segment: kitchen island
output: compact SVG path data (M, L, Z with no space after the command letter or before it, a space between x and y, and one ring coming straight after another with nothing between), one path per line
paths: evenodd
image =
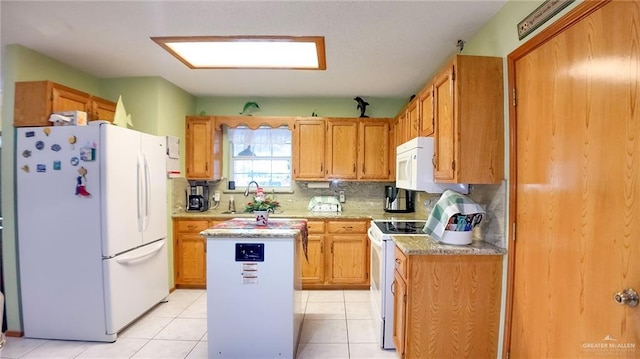
M305 249L307 238L307 222L303 219L272 219L264 226L256 226L254 218L236 218L221 223L199 233L206 238L207 268L207 300L208 358L294 358L303 316L300 261L295 241L301 241Z

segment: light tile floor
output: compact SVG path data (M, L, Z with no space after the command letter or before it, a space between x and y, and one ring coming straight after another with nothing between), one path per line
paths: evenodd
M8 337L5 345L0 351L0 358L54 358L59 359L82 358L115 358L186 359L207 358L206 315L206 291L179 289L170 294L168 302L160 304L120 333L115 343L105 343L32 339ZM304 291L305 314L296 358L303 359L326 358L330 359L357 358L396 358L395 351L381 350L376 343L373 319L370 308L368 291L334 290L336 291Z

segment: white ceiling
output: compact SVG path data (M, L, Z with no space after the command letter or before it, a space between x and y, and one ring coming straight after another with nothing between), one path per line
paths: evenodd
M1 45L20 44L98 77L108 78L115 77L160 76L197 96L326 97L364 96L401 98L409 96L419 89L447 57L457 52L456 43L458 39L469 39L505 4L507 0L443 1L19 1L1 0ZM149 39L153 36L194 36L199 35L264 35L325 36L327 71L292 70L190 70Z

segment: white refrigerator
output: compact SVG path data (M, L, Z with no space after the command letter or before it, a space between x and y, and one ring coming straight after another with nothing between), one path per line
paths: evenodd
M34 127L17 129L16 154L19 272L24 332L26 337L39 338L114 342L119 331L169 295L167 245L166 146L164 137L150 135L102 122L85 126Z

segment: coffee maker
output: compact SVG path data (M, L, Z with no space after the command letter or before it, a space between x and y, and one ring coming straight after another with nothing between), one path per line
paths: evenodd
M198 182L190 183L189 192L186 199L187 203L187 211L197 211L202 212L208 210L209 206L208 199L208 186L201 184L196 183Z
M414 191L398 188L395 186L385 186L385 198L384 211L392 213L411 213L415 211L415 193Z

